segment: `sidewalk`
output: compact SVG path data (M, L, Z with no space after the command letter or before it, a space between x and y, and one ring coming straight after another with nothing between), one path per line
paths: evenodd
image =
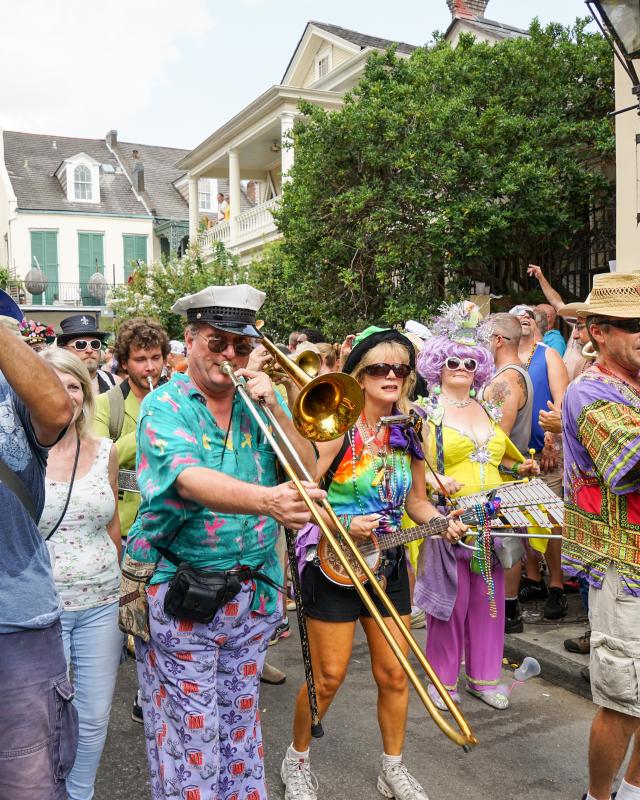
M588 621L583 609L579 594L571 594L567 596L569 607L567 616L561 620L552 622L542 619L544 601L523 604L522 608L525 624L523 633L505 635L504 655L510 662L519 663L527 656L535 657L541 665L541 678L591 700L590 686L581 675L580 671L589 665L589 656L571 653L563 648L563 640L581 636L588 627Z

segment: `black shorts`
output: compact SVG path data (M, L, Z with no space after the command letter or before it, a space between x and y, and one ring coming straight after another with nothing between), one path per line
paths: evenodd
M321 620L335 622L354 622L360 617L371 617L356 590L351 587L341 587L326 578L318 566L310 562L305 565L302 577L302 594L305 613L309 617ZM411 605L406 558L404 552L391 577L387 580L386 593L400 615L405 616L411 614ZM389 617L388 613L367 582L365 589L373 599L376 607L383 617Z

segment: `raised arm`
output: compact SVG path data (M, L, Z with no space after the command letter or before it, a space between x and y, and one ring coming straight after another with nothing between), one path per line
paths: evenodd
M28 409L37 439L44 446L50 446L56 442L60 434L70 422L73 411L72 402L52 367L43 360L24 342L5 326L0 325L0 370L17 395Z
M530 277L535 277L538 281L545 297L549 304L553 306L557 310L566 304L560 294L554 289L544 275L540 266L532 264L529 264L527 272Z

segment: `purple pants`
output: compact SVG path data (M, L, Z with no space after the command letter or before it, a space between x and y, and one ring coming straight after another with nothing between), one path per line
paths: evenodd
M78 715L72 703L73 689L67 675L67 664L63 648L60 621L44 629L20 630L10 634L0 634L0 798L15 800L62 800L66 795L65 780L74 763L78 736Z
M266 800L263 759L263 749L258 707L259 681L270 637L282 615L281 609L268 617L251 611L255 583L245 582L239 595L218 611L213 621L208 625L173 619L164 614L163 605L168 583L154 585L148 588L150 633L150 643L136 639L136 655L153 800L176 797L180 800Z
M452 614L448 621L441 621L427 614L427 635L426 656L443 684L451 691L456 689L461 664L464 656L466 677L471 687L479 691L493 689L501 680L505 616L504 593L504 573L500 564L493 568L497 617L490 617L486 585L482 576L470 571L470 561L463 559L457 559L457 595Z

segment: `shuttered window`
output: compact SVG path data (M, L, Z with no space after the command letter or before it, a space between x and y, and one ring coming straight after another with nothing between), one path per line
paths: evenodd
M137 266L138 262L147 263L147 235L141 235L123 234L124 266L124 277L126 281Z
M91 277L94 273L98 272L104 275L104 247L103 243L104 237L103 233L78 232L79 274L80 290L83 303L87 305L104 305L104 299L91 293L89 283Z
M39 266L48 279L48 285L46 290L43 294L31 296L33 305L52 304L60 295L58 280L58 232L49 230L31 230L30 234L31 244L31 267Z

